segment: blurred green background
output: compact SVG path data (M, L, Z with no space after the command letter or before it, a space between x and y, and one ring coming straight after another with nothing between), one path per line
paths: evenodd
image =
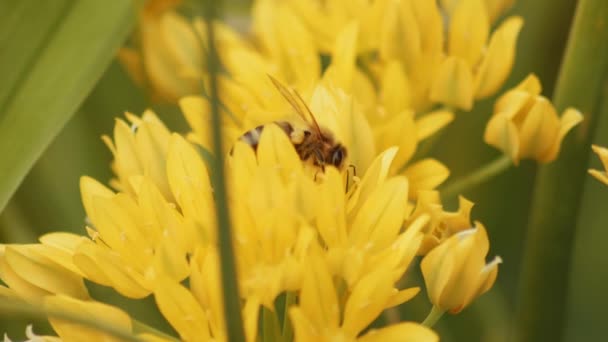
M0 242L35 242L37 236L52 231L84 232L84 212L81 205L78 184L80 175L89 175L105 183L111 176L109 165L112 156L100 139L101 134L111 134L115 117L121 117L124 111L139 113L150 106L173 130L184 131L185 124L176 107L152 105L142 90L136 87L119 64L114 60L76 113L36 163L0 217ZM483 221L488 230L491 242L490 256L499 255L504 259L495 287L459 315L446 315L436 326L444 341L506 341L513 315L535 170L535 163L525 162L466 194L476 204L472 219ZM604 241L608 241L608 213L602 207L608 200L608 188L588 176L573 258L566 332L566 341L603 340L603 308L608 305L608 296L605 291L608 280L608 259L603 248ZM543 94L550 97L553 89L576 3L572 0L520 0L509 12L525 17L525 25L520 36L515 67L504 89L517 83L530 72L536 73L543 82ZM474 111L460 114L435 147L432 154L448 165L455 179L495 158L499 153L482 142L483 129L491 113L493 98L478 103ZM127 307L134 316L154 325L170 329L152 309L152 300L136 302L117 298L111 290L93 286L93 296ZM422 292L417 299L402 306L402 317L421 321L427 313L428 304ZM0 330L15 339L22 338L26 320L16 320L0 315ZM248 5L246 1L229 2L225 16L231 22L244 23ZM35 332L49 331L44 322L35 321ZM597 137L596 144L608 145L608 137ZM601 167L596 158L592 157L594 167ZM608 120L602 120L599 125L608 125Z

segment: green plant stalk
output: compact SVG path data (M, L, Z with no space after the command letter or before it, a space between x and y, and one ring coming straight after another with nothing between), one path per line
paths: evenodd
M39 318L52 318L70 322L80 325L84 327L91 328L117 338L122 341L140 342L141 340L129 331L115 327L114 325L102 322L98 319L89 318L89 317L53 309L46 309L39 305L33 305L22 300L9 298L0 295L0 313L5 312L14 315L19 314L38 317Z
M235 260L232 239L230 219L227 200L227 189L225 176L221 126L220 109L218 92L217 75L220 67L219 58L215 44L215 35L213 22L218 16L218 10L223 2L219 0L203 0L204 6L208 40L208 62L210 106L212 117L213 144L215 159L215 171L212 175L212 180L216 204L220 258L224 309L228 341L235 342L245 342L241 313Z
M290 320L289 319L289 310L291 306L296 304L296 294L293 292L287 292L285 298L284 312L282 332L282 341L289 342L293 340L293 328Z
M513 164L511 160L507 155L503 155L480 167L476 170L459 179L449 183L441 189L441 197L446 200L451 199L465 192L470 189L483 183L493 178L507 169Z
M146 324L135 319L131 318L132 321L133 333L138 334L151 334L166 340L178 342L182 340L167 334Z
M516 341L561 341L565 323L568 283L572 251L588 162L591 144L599 115L608 115L608 104L605 100L606 96L608 69L608 2L604 0L581 0L578 5L566 52L554 94L554 101L559 111L568 106L573 106L581 110L585 116L584 122L565 140L558 160L540 168L535 186L533 204L524 250L522 272L515 321L515 331L513 335Z
M281 341L281 334L280 327L276 311L272 311L264 306L262 309L262 342L277 342Z
M445 312L445 311L441 309L436 306L433 306L431 310L425 319L421 324L430 328L432 328L441 318Z

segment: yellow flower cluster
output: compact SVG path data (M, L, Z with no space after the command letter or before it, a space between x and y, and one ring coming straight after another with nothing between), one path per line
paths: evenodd
M219 101L226 160L226 176L241 307L247 341L260 341L259 323L262 312L277 317L277 298L297 298L284 311L296 341L436 341L439 337L430 328L415 322L402 322L375 329L368 329L383 311L407 302L419 292L419 287L400 288L399 283L418 256L430 301L438 311L457 313L493 286L501 258L485 263L490 243L483 224L470 222L471 202L461 197L458 212L444 211L435 188L448 178L449 169L433 158L413 159L420 143L453 121L455 109L470 110L475 100L495 94L510 72L522 19L509 17L492 32L490 27L512 3L505 0L387 0L365 1L256 0L252 13L252 41L220 22L214 23L215 39L224 72L218 75ZM174 10L177 1L156 0L148 2L140 17L138 48L125 48L118 55L136 81L146 85L157 100L177 101L192 130L183 136L172 132L150 111L117 120L112 137L102 137L113 154L111 189L89 177L82 177L80 187L87 218L87 236L56 232L42 236L38 244L0 245L0 278L8 287L0 286L0 296L14 296L56 311L85 314L149 341L171 341L169 337L151 330L136 329L140 324L119 308L95 301L88 292L84 279L113 289L126 298L140 299L152 295L160 312L184 341L227 341L227 327L224 312L215 199L211 180L211 119L205 53L209 41L204 21L186 19ZM532 77L500 98L486 132L486 142L506 151L514 161L528 157L546 162L556 158L562 138L580 119L576 111L566 111L560 122L551 104L541 96L538 81ZM349 167L339 168L308 163L295 146L296 135L286 131L280 122L287 121L299 139L310 133L312 119L346 149ZM49 320L60 339L68 341L92 339L117 340L107 333L53 318ZM274 87L269 75L301 93L301 103L295 105ZM256 133L255 147L240 138L248 132ZM310 117L296 114L310 110Z

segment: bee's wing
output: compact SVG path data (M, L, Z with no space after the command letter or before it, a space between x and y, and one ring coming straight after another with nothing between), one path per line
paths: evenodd
M273 77L268 75L271 81L281 94L288 102L300 117L307 123L311 123L307 118L306 114L309 114L311 118L317 134L321 133L319 126L314 116L299 94L295 91L296 96L286 87Z

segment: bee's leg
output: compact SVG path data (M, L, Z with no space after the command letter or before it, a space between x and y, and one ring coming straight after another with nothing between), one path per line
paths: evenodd
M348 171L351 167L353 171L353 179L356 175L356 167L352 164L351 164L347 167L346 184L345 189L345 193L347 193L349 188L349 173Z
M353 172L353 176L356 176L356 169L355 165L351 164L349 164L348 168L352 168Z

